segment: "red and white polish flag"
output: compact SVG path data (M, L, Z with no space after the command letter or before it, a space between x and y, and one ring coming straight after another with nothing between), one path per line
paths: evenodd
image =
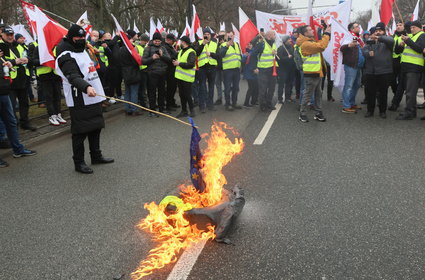
M115 17L111 14L112 17L115 23L118 34L121 38L128 51L129 51L138 64L138 65L142 65L142 59L137 50L130 41L127 36L127 35L122 28Z
M239 25L240 29L239 31L240 41L240 45L243 53L247 52L246 51L246 48L249 42L251 42L259 33L258 29L257 28L240 7L239 8Z

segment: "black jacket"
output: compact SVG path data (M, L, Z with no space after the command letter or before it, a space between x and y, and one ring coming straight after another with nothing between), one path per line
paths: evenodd
M423 53L423 51L425 47L425 34L421 34L418 39L414 42L410 39L404 42L415 51L421 53ZM423 71L423 67L413 64L405 62L401 63L401 72L418 72L422 73ZM395 45L395 53L399 54L403 52L405 48L399 45Z
M277 51L277 56L278 56L277 60L279 68L285 71L295 71L296 69L296 65L294 59L294 48L292 44L285 44L285 46L280 46ZM289 58L289 56L290 55L293 57Z
M145 48L142 60L143 65L148 65L147 72L157 74L161 75L165 75L169 64L172 62L170 55L164 45L157 47L152 42ZM160 49L162 50L163 54L160 58L160 59L155 60L151 57L156 53L158 54Z
M101 102L96 104L89 105L85 105L83 99L83 94L90 85L87 81L85 81L78 65L74 58L71 57L69 53L60 57L57 62L59 67L72 86L75 88L76 94L75 96L73 93L74 107L69 107L71 119L71 132L74 134L81 134L86 133L103 128L105 126L102 111ZM64 38L57 47L57 56L66 51L77 52L87 51L85 50L78 50L71 44L67 38Z
M141 79L140 69L138 64L126 47L127 46L122 46L120 50L122 77L126 85L131 85L135 84L140 83Z
M393 73L393 65L392 56L394 43L394 39L389 36L381 36L376 43L371 40L366 42L366 44L362 51L365 58L365 65L363 71L364 74L380 75L385 74L389 74ZM369 53L371 51L375 52L372 58Z

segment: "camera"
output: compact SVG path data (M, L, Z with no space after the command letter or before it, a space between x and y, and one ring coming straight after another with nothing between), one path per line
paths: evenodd
M365 43L368 45L372 45L376 44L376 41L374 40L367 40Z
M208 40L208 37L206 36L203 37L204 40Z

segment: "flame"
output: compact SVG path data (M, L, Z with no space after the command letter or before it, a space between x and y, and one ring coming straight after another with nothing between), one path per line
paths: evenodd
M166 206L152 202L143 206L149 211L149 215L138 224L138 228L148 231L154 235L153 240L158 242L158 246L150 251L148 257L139 264L139 266L131 275L131 280L138 280L169 264L177 261L177 254L182 250L197 242L215 238L214 230L214 226L208 225L206 230L199 230L196 225L191 225L184 215L184 209L178 209L174 214L166 215L164 211ZM234 136L238 136L238 133L226 124L222 122L216 123L215 121L212 126L210 135L202 135L202 138L206 138L207 147L203 152L203 156L200 170L205 183L205 191L200 193L191 185L186 186L184 185L180 186L181 191L180 195L184 202L191 204L193 208L207 207L219 203L222 199L224 186L227 182L222 170L232 159L236 155L241 153L245 144L241 138L235 138L233 143L227 136L225 130L230 131Z

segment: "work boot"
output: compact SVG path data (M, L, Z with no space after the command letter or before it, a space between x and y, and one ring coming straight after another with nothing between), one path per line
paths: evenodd
M106 158L101 155L100 157L92 158L91 161L92 164L106 164L113 163L114 161L114 159L110 158Z
M92 174L93 172L93 170L88 166L87 165L85 162L80 162L82 163L75 163L75 171L80 172L78 173L88 174Z

